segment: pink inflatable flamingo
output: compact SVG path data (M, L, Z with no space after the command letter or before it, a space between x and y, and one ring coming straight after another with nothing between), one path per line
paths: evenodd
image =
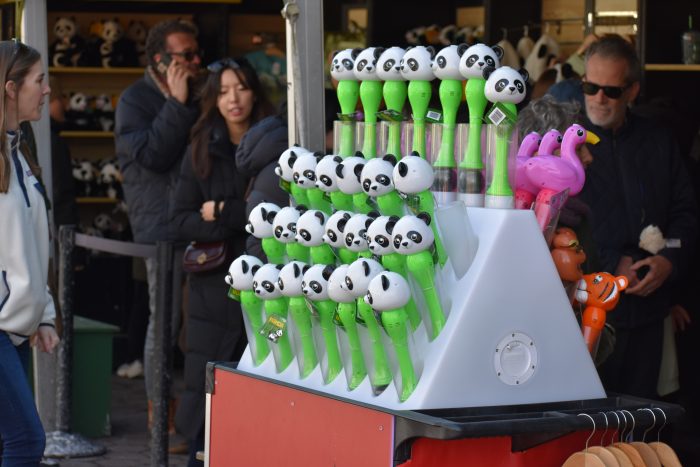
M543 228L550 222L550 211L549 207L553 195L568 188L570 197L580 193L585 181L585 171L576 153L576 148L585 142L595 144L600 140L595 134L588 132L580 125L574 124L565 131L561 147L561 157L550 155L539 155L528 160L525 167L525 175L532 183L541 189L536 197L535 212L539 224Z
M555 151L559 149L561 145L562 141L562 135L557 129L551 129L543 135L542 140L539 147L537 155L555 155Z
M531 132L524 137L516 156L516 166L515 185L516 189L515 198L515 209L530 209L532 204L539 189L534 185L530 183L524 172L526 162L537 152L542 140L540 136L537 132Z

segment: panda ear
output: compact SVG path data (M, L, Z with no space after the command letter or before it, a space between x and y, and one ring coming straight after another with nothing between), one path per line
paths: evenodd
M354 48L353 50L352 48L351 55L352 59L355 60L360 53L361 53L363 49L359 48Z
M299 277L299 276L301 272L299 267L297 263L293 263L293 267L294 277Z
M244 260L242 260L241 263L241 269L244 274L248 273L249 267L248 263Z
M313 153L314 157L316 158L317 162L321 160L325 155L324 153L320 151L317 151Z
M336 166L335 171L338 178L342 179L344 178L343 171L344 167L342 163L341 163Z
M254 276L255 274L259 269L261 267L258 265L254 265L251 270L251 272Z
M504 54L504 50L501 46L497 45L495 45L491 46L492 49L500 61L502 59Z
M282 264L277 264L276 267L279 271L280 270L285 266Z
M334 266L328 265L323 269L322 274L322 276L326 281L329 280L330 276L331 276L335 268Z
M464 54L469 47L469 45L465 43L461 43L463 44L459 44L458 47L457 52L460 57Z
M314 214L314 217L318 218L322 226L325 222L326 221L324 213L320 211L316 211Z
M389 289L390 285L390 281L386 275L384 274L381 275L381 280L382 288L385 292L386 291Z
M265 218L265 220L269 223L273 223L274 219L276 216L278 212L279 211L270 211Z
M336 55L342 51L340 50L334 50L332 53L332 58L335 58Z
M354 155L354 157L357 157L364 158L364 154L360 151L356 151Z
M416 157L420 157L420 155L417 151L413 151L408 155Z
M426 212L421 212L416 216L420 219L425 222L425 224L429 226L431 222L431 216Z
M388 154L383 157L383 160L388 161L393 166L395 166L397 162L397 160L395 156L391 154Z
M429 52L431 60L435 58L436 54L435 48L432 46L429 46L425 47L428 52Z
M310 265L305 264L302 268L302 273L306 273L310 268Z
M548 51L548 49L547 45L543 43L540 47L537 52L537 57L541 59L542 58L543 58L547 55Z
M405 177L408 173L408 166L407 164L403 162L399 162L398 165L398 172L401 177Z
M412 46L408 46L405 50L405 52L409 52L408 51L414 48L414 46L410 45Z
M529 75L528 71L524 68L522 68L518 70L519 74L523 77L524 81L527 83L529 79Z
M294 208L301 214L305 213L308 209L305 205L301 204L298 205Z
M340 163L342 162L343 158L339 156L338 157L337 155L333 157L333 161Z
M365 276L369 276L370 272L370 267L368 262L363 260L361 263L363 267L363 269Z
M346 226L347 222L350 218L350 216L348 215L344 215L337 223L337 227L340 232L343 233Z
M358 181L360 180L361 176L362 169L364 168L364 164L358 164L354 166L354 172L358 179Z
M382 54L386 49L383 47L376 47L374 50L374 58L378 60Z
M367 215L370 219L372 222L380 216L380 213L376 211L372 210Z
M287 162L290 168L293 168L293 165L297 158L297 154L293 151L290 151L290 155Z
M263 219L266 219L268 213L266 209L264 207L262 208L261 209L261 215Z
M487 81L490 76L495 70L495 68L491 66L485 66L482 72L482 77Z
M385 228L387 232L387 233L392 234L394 228L396 224L400 219L398 216L392 215L387 222Z

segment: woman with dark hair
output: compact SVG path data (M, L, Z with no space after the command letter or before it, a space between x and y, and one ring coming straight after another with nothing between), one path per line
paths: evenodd
M49 251L49 231L45 193L39 180L40 170L29 153L27 145L20 142L20 123L27 121L38 121L41 116L41 109L50 91L42 65L40 55L35 49L15 41L2 41L0 45L0 78L5 85L0 97L0 220L0 341L0 465L5 466L35 466L39 464L45 445L45 434L34 403L32 392L27 382L27 368L29 361L29 339L33 334L40 350L51 353L59 341L55 328L55 312L54 303L47 286Z
M238 170L235 160L236 149L244 135L255 122L271 114L273 110L252 67L243 59L225 58L208 66L209 74L201 90L201 115L192 129L190 145L185 155L174 195L172 225L179 239L202 242L226 241L232 258L243 253L247 235L244 229L246 222L246 196L250 179ZM189 465L199 465L193 455L203 448L203 438L205 407L205 371L207 362L215 360L236 360L247 344L240 305L227 297L227 286L223 280L226 264L220 270L189 274L188 315L186 321L185 386L176 415L177 430L192 441Z

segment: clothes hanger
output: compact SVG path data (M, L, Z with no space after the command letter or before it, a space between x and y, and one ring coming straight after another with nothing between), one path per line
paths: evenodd
M606 447L616 458L621 467L634 467L633 463L627 455L619 448L613 445L615 439L615 435L620 433L619 429L621 425L619 415L615 412L611 413L616 417L617 421L617 427L612 436L610 445Z
M647 467L644 461L638 451L628 443L621 440L625 439L624 434L627 427L627 417L624 409L620 412L623 416L625 421L625 426L620 434L620 442L614 444L614 446L622 450L625 455L627 455L633 466L634 467ZM631 433L634 429L634 419L632 418L633 423Z
M567 458L562 467L606 467L606 464L595 454L588 451L588 445L596 430L594 418L589 415L584 413L582 413L577 416L585 416L591 419L594 428L586 441L586 446L584 451L575 452Z
M656 418L652 411L653 423L648 429L644 431L641 442L631 442L630 445L637 449L640 454L648 467L662 467L661 463L656 453L645 441L646 434L655 426L656 422Z
M674 450L667 444L663 442L660 442L660 433L667 423L667 419L664 411L660 408L655 408L660 411L664 418L664 422L657 432L657 441L649 443L650 447L655 451L661 463L665 467L682 467L682 466L678 457ZM651 410L653 414L653 409L646 409Z
M620 464L613 453L603 446L605 436L608 430L608 422L607 415L603 412L599 412L604 416L605 422L605 429L601 437L601 446L592 446L588 448L588 451L596 455L602 460L606 467L621 467Z

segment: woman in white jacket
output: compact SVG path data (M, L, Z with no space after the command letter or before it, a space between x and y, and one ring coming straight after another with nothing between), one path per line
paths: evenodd
M35 49L15 41L2 41L0 45L0 78L4 84L4 92L0 93L0 436L2 447L0 458L2 466L37 466L43 454L45 442L45 434L38 416L26 375L30 337L36 335L36 344L43 351L52 352L59 340L54 325L55 312L53 300L47 288L49 245L49 230L44 188L38 181L39 169L20 145L20 122L40 120L42 107L50 91L39 54Z

